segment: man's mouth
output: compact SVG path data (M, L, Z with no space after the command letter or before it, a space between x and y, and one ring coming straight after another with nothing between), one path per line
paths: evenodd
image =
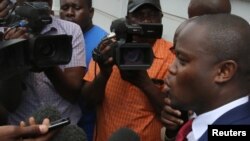
M65 18L65 20L69 21L74 22L74 19L72 18Z

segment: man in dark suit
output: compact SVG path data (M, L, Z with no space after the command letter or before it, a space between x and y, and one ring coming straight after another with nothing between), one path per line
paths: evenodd
M173 50L176 55L176 59L169 69L169 74L166 82L169 88L169 103L173 108L185 110L192 110L198 115L193 121L191 130L185 137L189 140L196 140L203 141L207 140L207 131L208 125L215 124L223 124L228 125L237 124L250 124L250 104L249 100L250 88L250 63L249 65L250 58L249 54L250 50L250 27L247 21L235 15L223 14L219 14L215 15L207 15L189 19L181 29L178 36Z

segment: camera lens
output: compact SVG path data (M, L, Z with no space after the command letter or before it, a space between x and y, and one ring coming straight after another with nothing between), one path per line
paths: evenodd
M55 53L55 49L54 45L50 44L47 45L42 47L40 47L41 51L41 54L44 56L48 56L46 57L50 56L53 56Z
M129 49L131 50L126 50L128 51L124 52L123 57L124 63L127 64L133 64L131 65L135 64L134 65L138 64L142 64L144 59L144 55L142 51L143 50L137 49Z

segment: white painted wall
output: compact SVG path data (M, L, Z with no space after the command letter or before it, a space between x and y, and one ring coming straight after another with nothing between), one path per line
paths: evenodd
M183 22L188 17L187 12L187 8L190 0L159 0L161 1L162 9L164 14L163 21L164 28L163 37L164 38L170 41L172 41L174 33L176 29L182 21ZM100 26L108 31L111 23L114 19L118 18L123 17L126 15L127 7L128 0L93 0L93 6L95 9L95 14L93 20L95 24ZM232 13L238 15L242 17L250 22L250 0L231 0L232 8ZM59 7L60 9L59 2L61 0L54 0L54 4L53 9L54 9L56 14L58 13Z

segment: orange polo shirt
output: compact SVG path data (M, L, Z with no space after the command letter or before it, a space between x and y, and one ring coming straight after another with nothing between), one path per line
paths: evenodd
M156 116L155 112L148 99L142 91L128 82L124 81L121 77L117 66L113 66L113 71L107 83L105 93L105 98L102 104L98 109L97 116L96 131L96 135L97 141L107 141L111 134L117 130L122 127L127 127L133 129L140 137L142 141L161 141L160 132L162 125L160 121ZM152 65L147 71L151 79L152 78L165 80L164 79L166 76L168 69L169 65L173 62L174 56L169 49L173 44L162 39L156 41L153 50L155 57ZM88 71L84 78L87 81L92 81L95 76L95 61L91 60ZM99 69L97 66L97 70L96 74L98 74Z

